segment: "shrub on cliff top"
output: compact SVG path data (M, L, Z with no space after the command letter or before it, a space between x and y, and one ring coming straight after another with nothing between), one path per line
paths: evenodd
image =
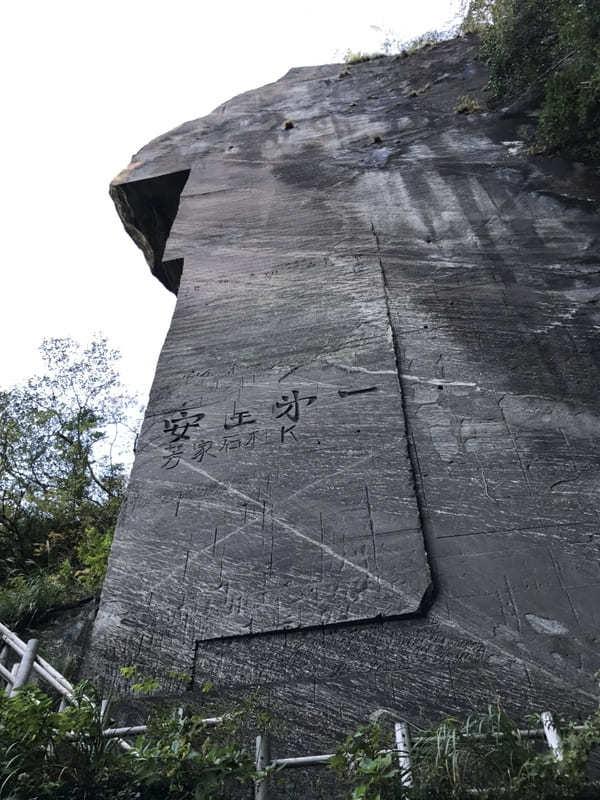
M600 3L593 0L470 0L463 27L468 30L477 29L482 32L482 54L488 64L492 101L507 103L527 96L539 100L541 108L537 136L538 148L548 152L560 152L573 158L594 162L600 161L600 138L597 133L600 126Z

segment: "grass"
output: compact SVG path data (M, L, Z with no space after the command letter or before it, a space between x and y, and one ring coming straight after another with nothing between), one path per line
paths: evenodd
M9 627L16 628L30 624L52 610L80 598L75 598L71 592L53 575L41 573L27 577L21 576L10 579L5 586L0 588L0 620Z
M41 571L28 575L21 574L8 579L4 585L0 586L0 621L10 627L18 629L41 619L51 611L77 602L92 595L101 588L105 572L112 539L112 532L103 533L92 526L85 530L75 549L75 555L82 569L75 569L68 558L63 560L56 572Z
M356 64L373 60L378 59L384 57L384 53L372 53L370 54L359 51L354 51L348 50L344 57L344 62L347 64Z
M455 113L469 114L481 111L481 106L477 99L468 95L459 96L458 102L455 108Z
M234 727L208 728L198 714L181 718L171 710L158 710L150 718L147 732L131 742L131 749L123 752L117 739L102 736L102 730L111 722L103 717L100 693L88 682L76 687L74 704L60 713L53 710L55 700L34 686L27 686L8 698L0 691L0 797L7 800L184 800L215 800L238 796L234 789L240 785L249 786L257 774L251 754L238 743Z
M483 713L470 715L465 719L450 717L414 738L411 757L412 788L402 785L399 766L392 757L388 749L393 746L391 735L377 725L369 725L349 735L334 757L331 766L340 775L349 779L354 786L352 800L466 800L475 794L488 800L577 800L586 788L586 767L591 751L600 746L600 711L593 714L581 725L565 722L558 725L562 739L563 758L560 762L541 740L523 736L518 726L496 702ZM542 726L538 716L527 719L528 725L537 729Z

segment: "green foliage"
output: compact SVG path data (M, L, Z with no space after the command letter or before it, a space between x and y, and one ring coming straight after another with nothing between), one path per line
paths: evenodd
M131 691L142 694L147 694L159 688L160 684L158 680L151 676L142 676L137 665L133 665L126 667L121 667L120 672L122 676L136 682L131 684Z
M361 728L348 736L331 760L330 765L339 775L347 777L356 784L352 792L351 800L391 800L402 795L397 794L399 784L398 777L400 773L394 755L390 752L381 752L392 748L391 736L387 734L376 723Z
M455 108L455 112L465 114L474 113L481 110L481 106L477 99L468 95L459 96L458 102Z
M372 53L370 54L359 51L355 51L347 50L344 56L344 62L349 65L365 62L376 59L380 58L384 55L380 53Z
M215 800L228 798L234 785L249 784L257 775L252 757L239 743L229 728L226 742L217 728L208 728L197 714L182 718L169 711L158 711L149 721L147 733L138 737L130 750L124 752L117 739L103 736L102 732L106 724L101 715L100 696L91 684L85 683L77 687L74 704L61 713L52 711L53 700L38 689L30 686L18 691L12 699L0 694L0 797L4 800L151 800Z
M0 797L10 800L34 800L38 798L89 798L96 797L118 798L118 794L102 790L120 786L118 772L113 776L113 764L120 755L117 741L103 737L98 698L88 699L91 687L87 686L78 688L76 705L60 714L52 710L53 700L40 690L31 686L18 691L14 697L0 696ZM132 793L122 795L123 799L133 797ZM94 787L101 790L94 795Z
M0 587L0 618L5 624L15 627L30 624L36 617L69 601L73 596L55 576L39 573L31 576L18 575L8 579L5 586Z
M565 151L575 157L597 162L600 158L600 142L598 138L598 131L600 124L600 45L597 50L595 65L590 65L589 69L574 65L553 75L547 82L544 102L541 113L538 133L541 146L550 151Z
M535 746L534 741L520 737L517 727L498 706L489 708L487 713L465 719L449 718L443 721L420 740L414 750L416 783L430 787L440 798L462 796L467 788L499 790L510 798L522 766L535 756Z
M0 590L0 617L13 626L26 619L31 622L37 608L42 611L96 590L102 582L114 526L125 488L124 466L113 458L119 437L125 429L132 400L121 388L115 366L118 356L102 338L83 349L70 339L49 339L42 342L41 351L47 367L44 375L30 379L25 385L0 393L0 581L5 584Z
M427 47L430 47L448 38L448 33L436 30L430 30L402 44L401 52L411 55Z
M106 572L107 562L113 538L113 528L103 531L93 527L88 527L84 531L80 540L76 547L76 552L83 569L74 574L83 586L90 590L95 591L101 587Z
M138 739L135 746L136 776L152 797L172 797L183 798L192 797L196 800L216 800L233 782L248 783L256 773L253 759L245 749L235 742L223 743L218 742L199 716L190 716L181 720L172 714L156 717L152 722L148 734Z
M74 704L61 713L52 711L54 701L34 686L23 687L12 699L0 694L0 799L5 800L131 800L138 797L147 800L227 800L238 787L277 771L273 765L257 774L252 757L240 743L240 734L248 734L247 716L262 730L273 724L270 717L256 715L256 697L227 711L224 724L208 728L199 712L182 716L167 708L156 708L148 724L147 732L137 738L128 752L121 749L118 740L102 735L108 721L101 717L101 696L88 681L76 687ZM600 745L600 712L593 715L582 725L560 724L564 758L559 763L545 746L521 735L519 728L496 704L485 713L461 719L450 717L414 740L411 757L413 786L404 786L390 734L374 723L350 734L331 760L331 767L351 784L350 800L467 800L475 792L486 800L575 800L585 787L585 768L591 751ZM122 674L133 680L140 677L138 666L123 667ZM539 717L528 722L540 728Z
M460 24L458 33L461 35L466 35L470 34L485 35L490 22L491 13L489 8L491 4L490 0L467 0L463 3L462 14L463 18Z
M482 54L488 63L492 101L512 101L528 93L539 100L541 106L537 142L538 149L548 152L561 152L574 158L596 162L600 157L600 141L597 133L600 122L600 4L593 0L471 0L463 25L467 29L479 28L482 32Z
M351 800L462 800L472 796L473 790L488 800L504 798L508 800L574 800L579 797L585 784L585 768L591 751L600 745L600 711L593 715L577 730L574 724L563 724L561 728L564 757L559 763L549 750L532 739L521 736L518 726L496 704L483 714L470 716L465 721L449 717L414 741L411 756L413 786L403 786L395 755L385 752L391 747L390 740L378 725L370 725L349 736L333 758L330 766L339 774L349 778L354 786ZM540 718L530 720L537 728L541 727Z
M30 624L52 610L88 597L100 588L106 571L107 561L112 540L112 529L102 533L93 527L84 529L72 555L79 563L79 570L73 567L69 558L64 559L57 570L53 572L39 571L33 574L18 574L8 578L0 589L0 619L6 624L15 628Z
M372 26L374 30L379 31L383 36L380 47L383 55L389 56L390 55L400 54L404 57L411 55L424 48L432 46L440 42L451 38L456 35L457 29L456 25L451 25L450 28L443 30L429 30L418 36L408 40L404 38L398 32L391 29L383 29L377 26Z
M371 26L384 36L380 45L381 51L370 53L359 51L346 50L344 57L344 62L349 65L370 61L392 55L400 54L405 57L450 38L457 33L456 25L447 30L429 30L418 36L408 40L404 39L396 32L390 29L383 29L376 26Z

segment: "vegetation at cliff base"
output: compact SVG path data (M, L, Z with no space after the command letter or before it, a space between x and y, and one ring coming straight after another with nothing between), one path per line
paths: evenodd
M156 708L149 721L147 732L130 740L129 749L124 749L118 738L102 735L108 721L102 714L101 696L90 683L83 683L76 689L75 703L62 712L53 711L55 701L36 687L28 686L9 698L0 693L0 799L5 800L168 800L213 800L230 797L230 791L240 784L250 784L257 774L252 757L239 742L237 714L217 728L208 727L198 713L182 717L170 710Z
M591 787L586 778L586 769L591 752L600 745L600 711L591 716L581 725L564 722L560 725L562 740L562 760L558 760L545 744L536 739L523 736L518 726L496 702L483 713L473 714L464 719L450 717L414 738L411 754L410 786L402 778L406 778L392 749L394 745L391 734L374 723L351 733L338 749L331 766L354 785L349 800L464 800L476 796L489 800L571 800L599 795L584 793L599 787ZM541 728L540 718L536 715L528 719L532 728Z
M12 626L30 622L43 611L92 593L101 585L114 527L125 488L125 469L117 451L128 422L132 401L120 384L116 366L119 353L110 349L105 339L98 339L86 347L80 347L72 339L45 339L40 349L46 369L42 376L32 378L24 385L0 393L0 620Z
M215 726L206 723L203 716L214 716L195 707L183 714L165 705L155 704L145 732L128 738L128 746L103 732L112 723L101 705L101 694L87 681L76 687L73 704L60 713L55 710L56 700L33 685L22 688L10 698L0 692L0 800L231 800L251 795L253 782L269 777L268 798L284 797L280 784L284 778L275 762L259 773L249 746L257 732L268 732L275 721L251 702L232 705L222 714L223 722ZM486 800L573 800L598 796L585 773L591 751L600 745L600 713L592 715L582 724L560 723L562 761L542 741L526 737L496 702L487 711L462 719L450 717L412 739L410 783L396 755L391 731L373 723L350 733L328 763L339 783L333 795L331 782L325 796L317 790L314 797L354 800L465 800L475 795ZM139 675L134 667L121 670L137 680ZM540 728L540 718L530 718L529 725ZM319 781L319 772L314 772L315 788Z
M572 158L590 162L599 162L600 155L600 6L596 0L470 0L463 25L463 30L477 30L482 36L482 56L488 63L491 101L503 105L524 100L540 106L536 145L539 150L550 153L562 153Z

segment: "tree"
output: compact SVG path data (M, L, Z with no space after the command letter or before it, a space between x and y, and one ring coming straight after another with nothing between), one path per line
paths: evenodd
M102 538L113 528L125 488L125 472L123 464L115 458L125 439L131 441L131 428L128 424L133 400L121 386L116 368L119 354L101 337L84 349L68 338L44 339L40 349L47 368L44 375L32 378L25 385L0 394L0 580L42 569L57 568L65 558L77 559L77 548L91 528Z
M600 4L595 0L470 0L463 28L479 28L482 32L482 53L489 66L491 101L509 102L526 97L540 104L540 114L537 136L537 147L547 152L559 152L574 158L594 162L600 160L600 142L597 132L600 125Z

